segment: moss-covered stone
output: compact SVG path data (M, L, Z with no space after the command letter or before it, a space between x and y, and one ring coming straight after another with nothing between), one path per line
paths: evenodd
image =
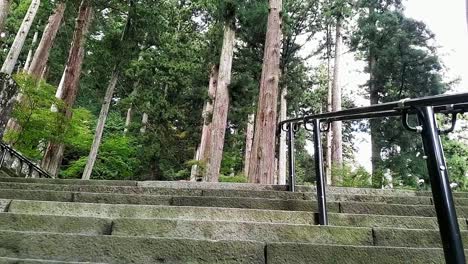
M199 182L180 182L158 181L141 181L143 182L138 182L138 186L144 187L163 188L170 188L193 189L216 189L221 190L225 189L230 190L254 190L256 191L267 190L286 191L288 186L282 185L266 185L246 183L221 183Z
M0 230L25 231L43 232L66 233L71 233L95 235L100 235L109 234L111 230L111 225L112 221L109 219L105 219L82 217L70 217L46 215L32 215L24 214L0 213Z
M130 181L108 180L86 180L64 179L51 179L43 178L39 179L35 178L8 177L0 177L0 182L5 182L28 183L48 184L71 185L95 185L118 186L137 186L137 181Z
M262 191L248 190L227 190L207 189L203 189L202 196L229 197L251 197L271 199L280 199L297 200L312 199L309 197L305 197L304 193L295 192L277 191L272 191L266 190Z
M86 262L78 262L58 261L49 260L31 259L24 259L12 258L0 257L0 264L42 264L46 263L57 264L102 264L104 263Z
M0 256L19 258L29 258L50 259L64 261L86 261L112 263L198 263L236 263L265 264L264 249L264 244L245 241L206 241L182 239L175 239L105 236L72 235L60 234L33 233L0 231Z
M367 264L371 263L388 264L445 264L444 254L442 249L426 249L404 248L380 247L354 246L342 246L326 245L308 244L286 243L275 243L267 245L267 264L287 264L291 263L300 264L339 264L343 263L350 264Z
M266 242L303 242L327 244L358 245L372 245L373 241L371 228L357 228L331 227L307 225L295 225L239 222L215 221L189 221L185 220L153 219L118 219L114 221L113 235L136 236L175 237L198 239L219 240L248 240Z
M342 213L359 214L370 214L385 215L416 216L433 217L436 215L434 205L397 205L393 204L371 203L362 203L344 202L340 202L340 209ZM457 213L459 217L468 217L468 207L458 206L457 209Z
M264 199L252 198L230 197L173 197L172 204L176 206L190 206L213 207L236 208L262 209L273 210L303 211L317 211L318 203L314 201L296 200ZM327 209L331 212L339 212L339 207L338 203L330 202Z
M73 194L70 192L54 191L32 190L7 189L0 189L0 198L16 199L25 200L29 200L52 201L56 201L71 202L73 199Z
M74 194L74 202L93 203L121 204L134 204L157 205L171 205L172 196L139 195L124 194L104 193L94 193L78 192Z
M433 217L404 216L378 215L354 214L340 214L330 213L328 216L330 225L339 226L371 227L391 227L396 228L419 229L438 229L438 223L437 218ZM467 230L467 224L465 219L459 219L460 230Z
M0 212L5 212L9 206L11 201L11 200L4 199L0 199Z
M13 200L8 210L13 213L42 214L72 216L103 217L110 218L166 218L177 219L200 220L211 220L232 221L255 222L285 223L294 224L315 224L313 212L289 211L225 208L191 207L164 206L142 205L93 204L91 203L74 203L52 202L28 201Z
M435 248L433 247L441 248L442 246L439 230L424 230L402 229L374 228L374 241L375 245L380 246L408 247L421 248ZM464 231L461 234L464 245L468 244L468 232Z
M405 196L399 196L377 195L350 194L329 194L329 201L350 202L355 202L378 203L397 204L418 205L431 205L432 201L430 197Z

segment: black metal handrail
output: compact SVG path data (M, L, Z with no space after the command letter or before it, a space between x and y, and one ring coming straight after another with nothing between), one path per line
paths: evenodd
M36 172L39 178L53 178L50 174L41 168L36 164L14 149L5 143L4 142L0 142L1 155L0 160L0 168L2 168L5 162L6 156L8 152L12 157L13 157L17 158L20 162L20 168L21 168L26 164L29 168L27 177L28 176L32 178L34 170Z
M320 225L328 225L326 201L326 185L323 166L323 154L321 136L322 132L329 132L330 124L337 121L344 121L390 117L402 117L403 128L421 134L424 148L427 158L426 160L439 227L443 245L446 263L465 264L465 255L448 175L448 171L440 136L454 131L458 114L468 113L468 93L460 93L458 94L433 96L413 99L404 99L399 101L368 106L328 113L305 116L284 121L279 124L278 129L288 132L289 172L289 191L295 191L295 174L294 141L295 135L302 127L314 133L313 141L314 141L318 211ZM446 129L439 128L435 116L438 112L452 116L451 128ZM408 115L417 115L419 126L413 127L408 123Z

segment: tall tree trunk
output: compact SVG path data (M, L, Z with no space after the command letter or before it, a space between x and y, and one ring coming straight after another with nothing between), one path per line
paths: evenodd
M249 177L249 181L253 183L270 184L274 184L275 162L275 156L277 113L278 89L280 70L281 37L282 11L282 0L269 0L269 11L264 56L260 86L260 90L253 145L250 162Z
M370 119L369 124L370 124L371 146L371 153L372 175L372 185L375 187L382 187L383 179L383 172L380 167L381 161L381 145L379 141L380 120L374 119ZM379 103L380 99L378 88L375 83L375 69L377 62L375 51L372 47L369 51L369 56L368 60L369 66L369 92L370 104L374 105ZM369 9L369 16L373 16L375 9L373 5ZM373 25L374 27L377 25Z
M277 184L282 185L286 184L286 178L287 170L286 172L287 164L287 133L281 129L280 131L279 148L278 171L278 180ZM286 85L281 91L280 104L280 121L283 121L287 119L287 99L286 99L288 92Z
M12 80L10 76L0 72L0 140L3 138L4 132L11 115L11 111L12 111L15 100L15 96L18 90L16 83Z
M40 4L40 0L32 0L32 1L27 12L18 32L2 67L1 72L11 75L17 62L18 58L23 47L27 36L39 8Z
M342 110L342 93L340 81L341 62L342 50L342 37L341 33L342 27L342 18L338 16L336 26L336 34L334 72L332 88L332 111L336 112ZM338 168L342 167L343 163L343 156L342 125L342 121L332 123L332 168ZM342 175L334 175L333 184L336 185L342 182Z
M141 134L145 134L146 132L148 122L149 118L148 114L147 113L143 113L142 118L142 127L141 125L140 132Z
M4 32L6 20L9 12L10 6L12 0L0 0L0 34Z
M212 128L211 127L213 111L213 103L215 102L215 98L218 84L217 86L219 75L219 69L217 65L214 65L211 70L208 90L208 94L209 98L205 103L203 110L203 126L202 131L201 142L197 151L198 152L197 159L206 165L210 157L211 133ZM197 167L194 171L195 175L194 177L197 178L201 174L199 166L193 165Z
M72 108L76 99L79 87L79 82L83 59L84 59L84 52L85 40L93 15L91 4L89 0L82 0L76 22L73 39L63 78L63 89L57 91L64 103L64 109L61 110L66 119L70 120L72 116ZM43 158L41 164L42 167L55 177L57 175L63 158L64 146L62 142L49 142Z
M91 176L93 170L97 155L101 142L105 124L115 89L119 76L117 68L113 71L110 82L107 88L98 121L95 134L90 153L88 158L87 163L82 176L82 180L89 180Z
M233 22L227 22L224 28L224 36L219 68L219 72L215 98L215 102L213 108L213 114L211 126L211 140L209 157L206 170L205 180L209 182L218 182L223 152L229 105L229 93L228 88L231 81L231 75L233 55L235 40L235 32Z
M35 45L37 42L38 36L38 32L36 31L33 37L32 43L28 53L26 62L25 63L23 71L26 72L27 72L30 66L33 54L33 49Z
M125 123L124 134L127 134L132 121L133 112L133 108L131 105L127 110L126 119Z
M255 114L250 114L248 117L248 121L246 131L246 144L245 148L244 169L244 175L247 177L249 174L250 162L250 158L252 150L252 146L254 134L254 130Z
M383 178L382 179L383 175L380 167L381 161L381 145L379 142L379 135L380 121L376 119L370 119L369 124L370 122L371 146L371 153L372 175L372 182L373 186L377 187L381 187ZM373 105L378 104L380 97L377 89L374 83L375 78L374 75L374 69L376 62L375 58L371 52L369 61L370 77L369 85L370 95L370 104Z
M46 26L40 42L32 60L28 73L36 77L41 77L44 72L49 57L50 51L54 43L56 36L61 24L64 14L66 7L65 2L61 2L57 4L57 5L53 14L49 18L48 23Z

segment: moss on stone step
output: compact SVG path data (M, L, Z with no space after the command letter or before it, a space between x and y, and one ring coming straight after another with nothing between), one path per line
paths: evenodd
M0 189L0 198L15 199L28 200L51 201L56 201L69 202L73 201L73 193L69 192L56 191L32 190L5 189Z
M245 241L208 241L181 239L148 238L134 237L102 236L74 235L18 232L0 231L0 255L5 257L20 258L43 258L64 261L84 261L115 263L139 263L143 264L150 263L232 263L265 264L264 244Z
M69 185L95 185L118 186L137 186L137 181L132 181L110 180L90 180L68 179L62 179L32 178L10 177L0 177L0 182L5 182L28 183L48 184Z
M291 263L298 264L339 264L343 263L350 264L367 264L371 263L388 264L445 264L445 261L442 249L425 249L405 248L383 247L351 246L317 245L311 244L283 243L267 244L267 264L287 264Z
M9 200L5 199L0 199L0 212L5 212L8 208L10 204L11 200L7 199Z
M404 216L376 215L356 214L342 214L331 213L328 215L330 224L336 226L344 226L367 227L388 227L397 228L420 229L438 229L438 223L437 218L433 217ZM459 220L460 230L467 230L467 224L465 219L461 218Z
M441 248L442 246L440 235L439 231L435 230L423 230L401 229L374 228L374 235L375 237L374 241L375 245L380 246L410 247L425 248ZM468 231L462 231L461 236L464 244L467 245L468 243Z
M113 235L136 236L173 237L189 238L207 240L248 240L266 242L304 242L326 244L359 245L372 245L373 241L372 232L371 228L330 227L307 225L295 225L239 222L215 221L197 221L161 219L115 219L113 227Z
M49 202L37 201L29 201L13 200L9 208L9 212L17 213L36 214L43 214L73 216L101 217L114 218L168 218L198 220L221 220L232 221L255 222L287 223L294 224L314 224L314 214L310 212L290 211L266 210L227 208L193 207L161 206L143 205L126 205L104 204L78 203Z
M110 219L106 219L83 217L69 217L46 215L13 214L11 213L0 213L0 230L23 231L45 232L60 233L73 233L80 234L99 235L110 234L112 221Z
M24 259L12 258L0 257L0 264L42 264L46 263L57 264L105 264L105 263L85 262L78 262L58 261L49 260L31 259Z
M397 205L393 204L373 203L366 203L344 202L340 202L340 212L344 213L357 214L370 214L383 215L418 216L431 217L435 216L435 209L433 205ZM468 217L468 207L461 206L457 206L457 213L458 217Z

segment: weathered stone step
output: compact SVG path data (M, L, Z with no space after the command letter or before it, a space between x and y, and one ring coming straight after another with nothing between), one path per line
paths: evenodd
M101 202L118 203L145 204L170 204L169 197L155 197L155 195L162 196L192 196L215 197L256 198L291 200L305 200L310 201L315 195L307 193L294 193L274 191L250 191L228 190L205 190L183 189L164 189L146 188L123 186L86 186L61 185L14 183L0 183L0 198L10 199L65 201ZM431 205L433 199L429 197L403 196L350 195L342 194L329 194L327 198L332 207L334 202L343 201L397 204L412 204ZM210 198L191 199L187 198L186 200L190 200L194 205L198 202L203 204L209 202ZM454 201L457 205L468 206L468 199L462 198L458 198ZM305 205L310 203L295 202L299 205L301 204ZM219 199L218 203L223 203L223 199Z
M61 261L38 259L22 259L14 258L0 257L0 264L42 264L46 263L59 264L104 264L106 263L86 262L75 262Z
M435 209L433 205L402 205L394 204L372 203L340 202L340 213L357 214L389 215L408 216L436 217ZM468 207L464 206L456 206L457 217L464 218L468 217Z
M59 261L73 261L84 262L89 261L111 263L232 263L265 264L264 243L241 241L209 241L185 239L148 238L138 237L101 236L87 235L38 233L11 231L0 231L0 256L18 258L51 259Z
M34 201L12 200L8 208L8 212L39 215L43 214L52 215L75 216L114 218L161 218L176 219L199 220L228 221L255 222L283 223L296 224L309 224L313 225L315 221L314 213L310 212L249 209L205 207L168 206L146 205L128 205L114 204L80 203L54 202Z
M124 204L161 205L186 206L215 207L255 209L280 210L309 211L315 211L318 207L316 201L308 200L287 200L258 198L240 197L225 197L203 196L186 196L136 195L126 194L104 193L71 192L53 191L30 190L8 189L0 189L0 198L7 199L29 200L48 201L72 202L95 203ZM328 202L329 210L333 212L338 212L339 208L338 203L332 202Z
M330 225L337 226L371 227L392 228L415 229L438 229L438 222L436 217L403 216L380 215L358 214L330 213L328 215ZM467 220L464 218L459 218L458 221L461 230L468 230Z
M313 244L285 243L273 243L267 245L266 256L268 264L286 264L290 263L301 264L322 264L335 263L358 264L367 264L371 263L388 264L445 264L443 250L438 248L430 248L426 249L418 248L378 247L360 246L317 245ZM466 256L468 252L465 251Z
M211 241L201 240L131 237L41 233L9 231L0 231L0 254L4 257L30 259L51 259L64 262L85 262L90 261L112 263L254 263L321 263L384 263L409 263L413 264L444 263L443 253L441 248L412 248L369 246L326 245L307 243L263 243L243 241Z
M113 235L132 236L143 236L177 238L189 238L205 240L244 240L266 242L292 242L322 244L357 245L404 247L420 247L425 248L442 247L439 230L417 230L386 228L368 228L298 225L254 223L207 221L168 220L139 219L115 219L113 226ZM465 245L468 241L468 232L463 230L462 235Z
M71 233L87 235L110 235L112 232L112 220L104 218L80 217L46 215L17 214L12 213L0 213L0 230L19 231L44 232L59 233Z

